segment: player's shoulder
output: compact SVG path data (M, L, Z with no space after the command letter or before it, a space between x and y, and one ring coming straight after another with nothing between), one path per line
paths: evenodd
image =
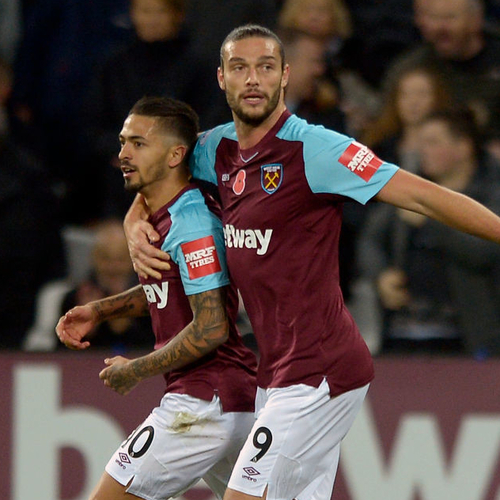
M299 142L303 144L304 157L306 161L311 158L318 158L318 155L326 155L326 157L337 156L348 147L353 140L352 138L336 131L327 128L322 125L311 124L295 115L291 115L287 120L277 135L277 137L286 141L290 141Z
M317 125L309 123L304 119L292 114L286 121L278 133L277 137L284 140L295 141L299 141L308 144L310 143L320 145L322 144L331 146L333 144L343 143L352 139L339 132L327 128L322 125Z
M224 138L232 140L236 142L237 138L234 123L230 123L220 125L204 132L200 135L195 146L193 153L190 158L189 165L192 174L195 178L217 185L217 178L214 167L215 165L217 152L219 145Z
M218 143L224 138L225 138L237 141L237 137L234 122L230 122L215 127L204 132L198 137L197 147L204 147L208 145L213 145L214 143Z
M208 207L205 202L205 198L198 187L192 186L191 188L186 190L171 206L169 210L172 217L190 217L194 211L196 213L198 212L202 214L209 211Z
M221 224L219 219L208 206L204 196L198 187L193 187L182 194L170 208L170 212L173 230L189 231L217 229Z

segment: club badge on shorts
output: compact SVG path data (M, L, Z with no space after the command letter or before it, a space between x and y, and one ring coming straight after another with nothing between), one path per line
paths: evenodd
M273 194L280 186L282 182L283 178L283 168L282 164L267 164L261 166L261 185L264 191L269 194Z

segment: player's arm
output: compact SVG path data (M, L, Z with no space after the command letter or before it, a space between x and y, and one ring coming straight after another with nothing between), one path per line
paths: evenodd
M108 367L102 370L99 376L104 380L104 384L121 394L127 394L141 381L147 378L181 368L201 358L215 349L227 340L229 332L229 326L226 311L226 286L201 293L188 296L193 314L193 320L168 343L163 347L144 356L132 360L128 360L120 356L104 360Z
M135 198L124 219L124 229L128 245L131 258L135 271L144 278L151 277L157 279L161 279L161 270L169 270L170 268L168 261L170 257L167 253L153 246L150 242L155 242L159 240L159 235L147 220L149 212L142 195L138 194Z
M427 216L456 229L500 244L500 217L480 203L465 195L448 189L402 169L399 169L380 191L375 199Z
M82 342L82 339L100 323L109 320L119 318L128 318L144 316L149 314L147 299L145 294L141 285L136 286L119 294L111 296L95 301L90 302L82 306L77 306L73 308L60 318L56 327L56 333L62 343L71 349L85 349L91 345L88 341Z

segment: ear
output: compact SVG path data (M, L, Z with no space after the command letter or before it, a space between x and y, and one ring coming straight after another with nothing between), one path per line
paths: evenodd
M225 86L225 82L224 78L223 69L222 67L218 67L217 72L217 78L219 85L220 88L224 91L226 90Z
M282 88L285 88L287 86L289 78L290 69L289 64L285 64L283 71L281 85Z
M188 148L184 145L180 144L171 147L168 154L168 163L169 167L174 168L180 165L184 159L187 153Z

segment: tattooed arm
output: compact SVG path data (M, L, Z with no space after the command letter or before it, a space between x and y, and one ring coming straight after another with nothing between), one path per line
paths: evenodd
M107 297L103 299L90 302L85 305L75 307L60 318L56 328L56 332L61 342L65 344L68 348L80 350L89 347L90 342L81 340L100 323L107 320L119 318L145 316L149 314L147 299L141 285L137 286L119 294Z
M163 347L144 356L132 360L128 360L120 356L104 360L108 367L102 370L99 376L104 380L104 384L123 395L127 394L143 379L168 372L185 366L199 359L215 349L227 340L229 332L229 326L225 307L226 293L226 288L220 288L189 296L190 305L193 312L193 320L168 343Z

